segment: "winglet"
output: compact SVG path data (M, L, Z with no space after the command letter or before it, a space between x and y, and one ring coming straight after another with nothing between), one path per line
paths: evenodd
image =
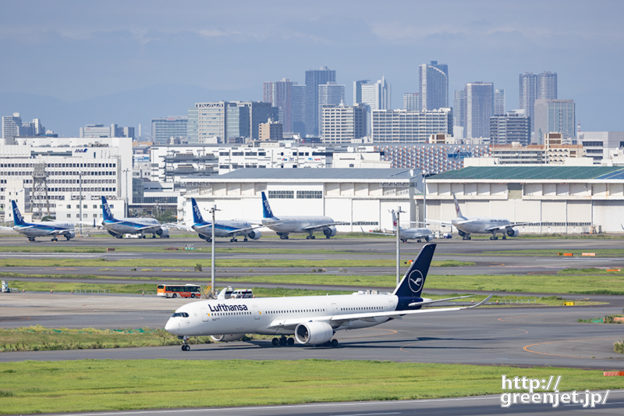
M486 297L486 298L479 302L474 305L467 307L464 309L469 309L476 308L486 303L493 295L492 294Z
M261 193L262 198L263 214L263 218L275 218L270 207L268 200L264 192Z
M112 214L106 198L103 196L101 196L102 207L103 213L103 220L106 221L110 221L114 220L114 218Z
M13 212L14 226L24 225L26 224L21 213L20 212L15 201L11 200Z
M193 217L194 224L199 224L204 223L204 221L200 210L195 199L196 198L191 198Z

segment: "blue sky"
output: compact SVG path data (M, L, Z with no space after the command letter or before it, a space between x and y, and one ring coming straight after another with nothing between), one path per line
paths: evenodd
M518 107L518 73L552 71L559 73L559 97L576 99L578 120L584 130L624 130L620 107L624 91L624 30L620 21L624 13L624 1L561 1L484 1L268 1L24 1L0 0L0 40L2 47L0 66L0 114L20 111L26 120L38 115L47 126L67 135L77 135L80 125L91 122L148 125L151 118L184 113L194 101L226 99L262 99L262 82L286 77L303 84L305 70L327 66L337 71L337 81L347 86L347 102L350 98L353 79L379 79L383 74L391 84L394 107L400 107L402 92L417 91L417 65L433 60L449 64L451 94L469 81L491 81L506 91L506 108Z

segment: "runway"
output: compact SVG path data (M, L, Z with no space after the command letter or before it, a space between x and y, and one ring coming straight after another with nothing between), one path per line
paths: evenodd
M609 306L517 308L481 308L464 311L401 318L372 328L349 331L338 331L337 336L341 343L338 348L296 346L273 348L268 340L217 344L193 345L191 352L182 352L178 346L99 350L21 352L0 353L0 361L100 359L205 359L224 360L237 359L264 360L285 359L294 360L310 358L337 360L386 360L402 362L424 362L537 366L555 366L606 369L623 368L624 356L613 352L613 343L624 337L620 325L578 323L578 319L590 319L622 311L621 307ZM10 327L40 324L49 327L88 327L111 328L162 327L173 310L186 301L148 297L65 295L59 294L16 294L0 296L0 306L3 312L0 327Z

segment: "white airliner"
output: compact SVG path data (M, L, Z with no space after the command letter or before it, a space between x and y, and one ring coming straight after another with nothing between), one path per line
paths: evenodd
M274 231L280 236L280 239L288 239L289 233L308 233L305 239L314 239L313 231L322 231L327 239L336 235L336 227L337 223L331 218L326 216L280 216L279 218L274 216L264 192L261 193L262 197L263 217L262 224Z
M152 234L154 239L157 235L163 238L169 238L169 233L168 229L163 227L159 221L153 218L125 218L117 219L113 216L105 196L101 196L103 215L103 220L102 224L109 234L117 238L123 238L123 234L139 234L141 238L145 238L145 234Z
M247 222L236 220L219 220L215 225L215 237L230 237L230 242L237 242L236 236L243 236L245 242L250 238L257 241L261 236L261 232L256 229L260 226L254 226ZM192 229L196 231L201 239L211 242L212 238L212 223L204 220L200 210L195 199L191 198L194 225L192 225Z
M45 221L34 223L29 223L24 220L22 215L19 210L15 201L11 200L13 213L14 225L13 229L27 237L29 241L35 241L35 237L51 237L51 241L58 241L59 236L65 237L67 241L75 237L74 224Z
M458 202L454 193L453 195L457 217L451 221L451 224L457 228L459 234L463 240L471 240L470 234L491 234L490 239L494 240L498 239L497 233L501 233L504 240L508 237L515 237L519 235L519 231L515 227L527 224L525 223L515 223L505 219L480 218L478 217L468 218L462 215Z
M454 299L450 298L437 300L423 299L421 295L436 244L425 244L410 268L393 293L377 294L357 292L352 295L312 296L240 299L222 299L208 300L189 303L177 309L166 323L165 330L183 339L182 351L191 350L186 340L191 336L213 336L215 340L228 341L240 339L245 334L250 333L282 336L271 339L273 345L292 345L296 342L304 345L339 344L334 335L337 330L371 327L403 316L425 313L455 311L477 307L487 301L489 297L471 307L450 307L434 309L421 309L423 305Z
M399 239L404 243L411 239L415 240L420 243L423 240L427 242L431 241L434 237L433 232L427 228L405 228L399 226ZM369 231L370 234L397 236L396 235L395 231L391 232L377 232ZM397 217L396 213L393 209L391 212L392 216L394 229L396 230L397 226Z

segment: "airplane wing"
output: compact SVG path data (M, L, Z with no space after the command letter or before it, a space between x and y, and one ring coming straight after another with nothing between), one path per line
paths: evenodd
M520 223L518 222L516 223L512 223L505 225L497 226L488 228L484 231L490 232L495 231L502 231L507 229L508 228L513 228L519 226L527 225L530 223L524 222Z
M312 318L308 317L289 319L278 319L273 321L268 328L278 328L293 329L299 324L313 321L317 321L333 323L340 325L346 322L356 320L373 320L376 318L399 318L406 315L412 315L424 313L443 312L457 311L462 310L475 308L480 306L487 302L493 295L490 295L481 301L471 306L423 309L411 310L402 310L382 312L359 313L339 315L322 316Z
M307 231L324 228L331 226L341 225L343 223L335 222L331 222L333 223L329 223L314 225L306 227L303 228L303 230Z
M241 233L245 233L245 232L264 227L264 225L255 225L257 226L253 226L247 227L234 229L228 232L227 235L232 235Z

